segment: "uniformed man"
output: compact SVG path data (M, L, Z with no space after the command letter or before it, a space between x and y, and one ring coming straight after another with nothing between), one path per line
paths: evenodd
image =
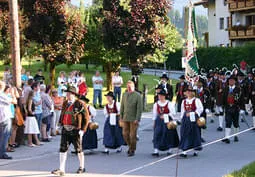
M177 112L180 112L181 110L181 106L182 102L185 98L185 97L184 93L187 88L188 88L188 84L185 81L185 76L183 75L179 77L180 81L176 84L176 91L175 89L176 94L177 110Z
M241 95L243 99L242 103L240 103L240 112L239 112L242 123L243 122L245 121L245 112L246 114L245 106L246 102L247 104L248 98L248 88L247 81L246 83L244 72L243 74L240 70L237 75L238 82L237 83L241 90L241 94L243 95Z
M169 79L167 75L167 74L164 73L160 78L160 83L166 92L166 94L167 92L166 99L172 101L173 97L173 89L172 85L171 85L168 83Z
M216 88L216 81L217 83L218 79L217 80L213 79L213 76L210 72L207 76L207 89L208 89L210 93L209 105L209 109L213 114L215 111L214 109L215 105L215 101L216 91L215 86ZM210 122L213 123L214 121L214 119L212 119L212 116Z
M236 78L233 74L228 80L228 84L230 84L224 89L223 96L223 103L225 110L225 119L226 123L225 134L225 139L221 140L224 142L228 144L230 143L231 128L233 123L234 129L234 133L238 133L239 131L239 115L240 107L243 101L241 90L241 89L236 83ZM238 137L236 136L235 135L234 140L235 142L239 141Z
M63 126L62 131L60 149L60 164L59 169L52 171L52 175L53 174L60 176L64 176L65 174L65 167L67 156L67 152L70 145L72 143L74 147L79 159L80 165L79 169L77 171L78 174L83 173L85 172L84 163L84 155L82 150L81 139L84 134L87 130L89 121L89 115L86 104L85 102L80 100L76 99L75 95L77 94L77 91L75 87L72 86L68 88L67 93L67 100L63 103L62 110L60 118L60 124Z

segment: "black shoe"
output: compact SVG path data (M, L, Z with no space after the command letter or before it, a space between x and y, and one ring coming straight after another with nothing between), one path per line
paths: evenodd
M212 119L211 118L210 123L214 123L214 120Z
M120 148L116 150L116 153L121 153L122 152L122 148Z
M157 157L159 157L159 153L152 153L152 156Z
M94 108L97 109L97 107L98 106L94 105Z
M177 125L181 125L181 122L177 120L176 123L177 121Z
M218 127L217 130L218 131L223 131L223 128L222 127Z
M58 176L64 176L65 174L66 173L58 169L56 170L54 170L50 173Z
M198 154L199 153L195 152L194 151L193 156L197 157L195 156L198 156Z
M221 141L227 143L225 144L230 144L230 140L227 138L226 138Z
M71 151L71 153L77 155L79 153L76 151Z
M187 155L182 153L179 155L179 156L183 158L187 158Z
M174 153L168 152L167 151L167 156L172 155Z
M47 138L43 139L42 138L42 142L49 142L51 141Z
M109 151L102 151L103 154L105 154L109 155Z
M215 116L219 117L218 116L221 114L216 113L215 112Z
M99 107L100 108L104 108L101 104Z
M242 117L241 122L245 122L243 118Z
M77 171L76 173L79 174L85 173L86 172L85 168L81 168L81 166Z
M234 137L234 142L238 142L239 140L237 136Z
M204 143L206 142L204 138L201 138L201 142Z
M8 154L4 154L4 156L3 154L1 158L0 156L0 159L11 160L12 158L13 157L6 155Z
M131 157L135 155L135 152L130 151L128 154L128 157Z

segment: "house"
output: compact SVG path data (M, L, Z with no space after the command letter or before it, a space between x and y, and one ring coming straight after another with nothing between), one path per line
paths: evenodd
M195 6L204 5L202 6L208 9L208 33L205 34L205 38L207 43L207 46L228 46L230 45L229 34L228 30L230 23L229 24L230 13L228 9L228 4L226 0L204 0L194 3Z

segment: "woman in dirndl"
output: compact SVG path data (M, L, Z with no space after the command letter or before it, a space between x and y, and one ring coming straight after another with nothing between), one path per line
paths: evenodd
M31 147L42 145L41 144L39 140L37 135L40 134L40 133L37 121L34 115L35 106L33 100L34 92L32 91L30 91L28 95L28 96L25 108L26 116L25 125L24 134L27 134L28 138L28 146ZM32 139L34 138L36 144L33 144Z
M119 103L115 101L114 93L113 92L109 92L104 96L106 96L108 104L104 107L104 114L106 118L106 120L104 126L104 132L103 143L105 147L105 149L102 153L109 154L109 149L116 149L116 153L120 153L122 150L121 146L124 145L124 140L122 134L122 129L119 125L119 119L120 105Z
M82 143L83 150L88 150L92 151L98 147L97 131L96 129L94 130L90 129L90 126L89 126L86 132L83 136ZM89 103L89 99L87 99L84 95L85 99L84 101L86 102L88 111L89 113L90 119L90 123L91 123L95 122L95 118L97 113L96 114L96 109L92 106L87 103Z
M181 114L182 120L180 132L181 134L181 139L180 143L179 148L183 151L180 156L183 157L187 157L187 153L184 151L195 148L194 149L195 151L193 155L197 157L198 151L202 150L201 143L200 127L197 124L197 119L199 118L203 111L203 106L200 100L201 99L196 98L195 95L195 90L191 88L188 88L185 94L186 94L187 98L182 102L181 109Z
M167 124L168 122L173 120L173 117L176 113L174 105L170 102L171 101L166 100L166 94L165 90L161 90L158 94L158 98L159 100L154 104L153 109L154 130L153 141L154 148L154 152L151 154L154 156L159 156L159 151L167 151L167 155L171 155L172 153L172 148L177 148L179 144L179 139L178 134L176 129L169 129L167 128Z

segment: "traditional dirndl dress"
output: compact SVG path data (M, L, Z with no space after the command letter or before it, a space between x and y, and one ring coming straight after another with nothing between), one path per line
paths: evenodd
M119 125L119 119L118 115L116 118L116 122L115 125L111 125L110 122L110 116L108 116L106 119L104 126L104 131L103 144L106 148L115 149L116 149L125 144L124 141L122 133L122 129ZM113 108L109 108L108 104L107 106L106 104L106 108L108 115L109 115L112 113L118 114L116 103L115 101L114 104Z
M197 121L191 122L190 117L188 117L187 118L186 113L191 112L195 112L196 110L196 102L195 104L196 99L194 99L191 104L188 104L185 99L184 102L184 111L185 109L184 115L182 119L182 122L180 131L181 135L181 139L179 147L181 149L184 151L190 149L195 148L195 150L202 150L201 144L201 140L200 129L196 122ZM195 117L196 121L198 119L198 115L196 113Z
M160 118L160 115L165 114L169 114L170 110L168 108L168 103L163 107L161 107L157 102L157 109L158 115L155 121L154 132L153 138L153 142L154 148L163 151L171 149L169 148L174 148L178 147L179 143L179 139L178 134L176 129L171 130L167 128L167 124L165 123L164 119ZM171 119L173 118L169 117L169 121L173 120Z
M82 143L83 150L86 150L97 149L98 145L97 132L97 130L91 130L89 127L86 132L83 136Z

